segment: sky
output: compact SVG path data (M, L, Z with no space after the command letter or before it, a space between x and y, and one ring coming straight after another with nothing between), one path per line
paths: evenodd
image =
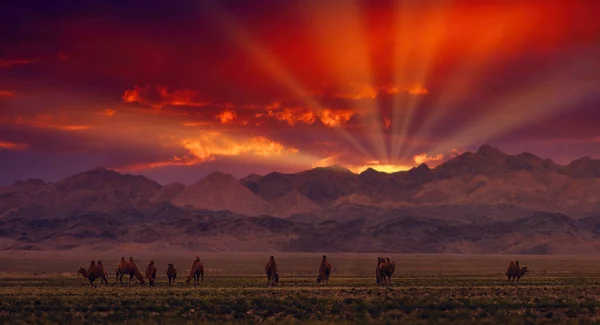
M461 153L488 143L508 153L530 152L563 164L584 156L600 158L600 24L600 1L449 1L259 0L83 1L20 1L0 4L0 186L21 179L38 178L51 181L101 166L125 173L143 174L165 184L175 181L190 184L217 170L242 177L252 173L293 172L336 164L358 173L368 167L387 172L406 170L424 162L433 167Z

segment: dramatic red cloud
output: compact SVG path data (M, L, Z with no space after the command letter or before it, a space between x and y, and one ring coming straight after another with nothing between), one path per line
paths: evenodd
M4 149L5 150L23 150L28 148L29 147L27 144L17 143L5 141L0 140L0 150Z
M39 61L38 59L0 59L0 68L7 68L18 65L26 65L35 63Z
M50 142L61 142L61 152L94 152L96 156L73 156L82 166L108 164L139 170L162 167L198 165L211 160L235 162L238 169L249 172L257 165L300 169L337 164L359 172L369 168L392 173L423 163L435 166L457 154L449 148L472 149L487 141L502 148L507 143L533 143L543 137L567 139L580 148L563 156L597 155L598 127L591 122L599 119L597 86L600 22L596 16L600 6L592 1L548 0L542 6L532 1L383 1L217 1L153 3L117 6L112 2L67 7L59 0L57 12L34 6L21 18L31 23L26 29L8 29L0 65L0 138L13 141L2 142L2 156L22 157ZM28 152L19 152L20 143L28 143ZM552 157L553 149L535 154ZM18 9L7 14L22 15Z
M291 147L286 147L282 143L275 141L263 136L256 136L248 138L238 138L214 131L207 131L194 138L188 138L180 140L179 144L188 151L188 155L182 156L176 156L169 160L155 162L136 164L119 168L121 170L142 170L152 168L172 166L190 166L199 164L208 161L212 161L220 157L243 157L247 160L251 159L267 161L281 159L285 160L292 159L299 153L298 149Z
M355 113L349 110L341 110L323 109L319 114L319 118L322 123L327 126L332 127L336 127L344 124L350 120L355 114Z
M73 124L61 121L49 115L38 115L31 118L20 116L13 119L0 119L0 123L3 123L17 125L22 125L40 128L46 128L67 131L77 131L88 130L92 128L92 125L78 124Z
M198 92L187 89L181 90L175 90L169 91L166 87L149 85L144 87L136 86L133 89L124 91L122 98L125 103L138 103L158 109L168 106L204 106L209 104L209 101L202 97Z
M407 93L413 95L423 95L428 94L428 89L425 88L423 84L414 83L416 84L404 85L405 86L394 85L388 85L384 86L376 87L370 85L366 85L359 87L353 85L348 88L351 88L350 92L342 93L338 93L334 96L341 98L356 100L367 99L375 99L382 94L386 95L390 95L402 93Z
M117 111L113 109L107 108L99 113L100 115L109 116L107 117L114 116L117 112Z
M222 124L226 124L234 120L237 116L236 112L232 110L225 110L216 115L216 119L220 121Z
M275 110L271 109L267 112L268 116L274 117L278 120L287 122L290 126L294 126L298 122L302 122L308 124L313 124L315 121L315 115L312 111L308 109L298 108L284 108L286 109ZM262 115L257 115L258 118ZM256 114L261 114L260 112Z
M425 152L421 154L415 155L413 158L414 162L418 165L425 163L429 163L433 162L434 163L440 161L444 159L444 154L441 153L433 156L428 156Z

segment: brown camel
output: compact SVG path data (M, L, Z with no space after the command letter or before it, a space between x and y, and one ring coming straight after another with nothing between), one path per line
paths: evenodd
M320 265L319 269L319 273L317 279L317 283L320 285L321 281L325 281L327 283L330 276L331 271L331 267L330 263L326 261L326 255L323 255L323 258Z
M267 286L271 285L275 286L277 285L279 281L279 277L276 263L274 259L274 256L270 256L268 263L266 264L265 269L267 277Z
M175 269L173 264L168 264L167 274L169 282L169 285L175 286L175 281L177 274L177 269Z
M519 282L520 278L529 272L527 267L520 267L520 266L518 261L514 262L510 262L510 263L505 274L506 275L508 280L515 282L513 281Z
M387 260L384 258L380 258L379 261L380 261L379 268L379 272L380 284L384 284L389 283L388 278L389 271L390 267L389 258Z
M122 257L120 262L117 267L116 273L116 277L119 282L124 285L122 280L123 276L127 274L130 276L129 283L131 284L132 280L134 276L137 278L141 285L144 285L145 283L143 276L139 271L133 260L131 256L129 261L125 261L124 257Z
M155 261L151 260L146 269L146 276L149 282L149 286L154 286L156 278L157 270L154 264L154 262Z
M101 278L101 284L105 283L108 287L108 282L106 273L101 262L99 261L97 266L95 262L96 261L92 261L89 268L87 270L81 266L78 270L78 273L82 274L83 277L89 280L92 287L97 287L94 283L96 278Z
M392 281L391 280L391 278L395 270L395 261L391 261L391 263L389 265L388 274L387 272L388 282Z
M198 285L199 281L203 283L204 272L204 268L198 256L196 256L196 258L193 262L192 266L186 280L186 284L190 284L192 277L194 280L194 286Z
M380 270L381 274L381 278L382 278L389 284L391 280L391 276L392 276L395 270L395 262L390 260L389 258L385 258L385 260L381 260L385 262L384 264L384 268Z

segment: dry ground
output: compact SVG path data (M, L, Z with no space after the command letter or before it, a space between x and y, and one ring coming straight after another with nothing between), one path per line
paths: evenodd
M181 252L170 254L155 254L116 252L72 253L27 252L18 254L5 252L0 254L0 301L0 324L126 323L131 324L172 324L209 322L268 323L273 322L293 323L305 321L313 323L394 323L415 324L431 322L471 324L494 323L517 324L550 323L568 323L577 324L600 321L600 259L571 257L519 256L392 255L398 266L392 285L384 287L376 285L373 277L375 256L366 254L326 254L333 266L332 279L328 285L316 286L315 279L321 254L275 254L280 269L281 283L277 288L266 288L263 268L269 254L202 254L191 252ZM134 257L143 267L150 257L157 262L160 274L157 288L142 287L138 284L124 287L115 284L113 267L121 256ZM183 286L183 276L178 277L178 287L168 287L164 272L168 263L174 263L181 270L187 269L196 255L200 256L207 268L205 282L199 287ZM102 259L111 274L109 287L90 288L85 279L72 273L81 264L87 266L91 258ZM516 258L533 270L517 285L508 283L502 274L509 260Z

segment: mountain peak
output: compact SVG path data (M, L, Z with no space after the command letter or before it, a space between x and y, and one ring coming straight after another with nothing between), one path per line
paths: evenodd
M326 170L339 172L343 172L352 173L351 171L341 165L335 164L336 165L332 165L323 167L318 167L311 169L314 170Z
M376 170L371 167L370 167L361 172L361 174L377 174L382 173Z
M234 181L232 182L237 182L237 180L233 175L220 172L221 171L216 171L204 177L204 180L211 181L216 181L220 182L222 181L229 182Z
M37 179L33 178L25 181L19 180L13 183L13 186L29 186L29 185L38 187L41 186L46 185L46 183L41 179Z
M485 144L481 146L480 146L476 153L480 155L489 156L489 157L496 156L503 156L507 155L496 148L486 144Z

